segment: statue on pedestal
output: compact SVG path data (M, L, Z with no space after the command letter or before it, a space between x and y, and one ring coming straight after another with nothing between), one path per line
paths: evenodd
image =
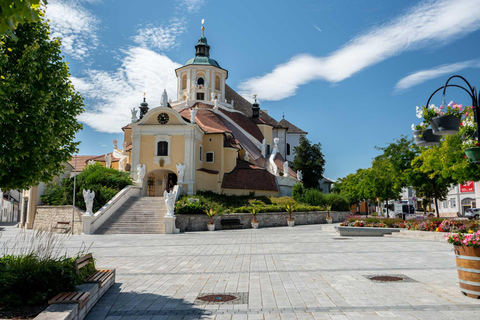
M168 105L168 96L165 88L164 90L161 97L161 104L159 104L163 107L167 107Z
M274 139L274 148L278 148L278 146L279 138L277 137L275 138Z
M117 149L118 147L118 140L116 139L113 140L114 149Z
M105 158L106 168L111 168L111 153L107 154L106 153Z
M190 108L190 116L191 114L190 122L193 124L197 123L196 122L196 116L198 109L199 108Z
M283 171L284 171L283 175L284 177L288 177L289 175L289 166L288 161L285 161L283 165Z
M179 183L183 182L185 170L185 165L180 163L179 162L176 166L177 171L178 181Z
M176 193L175 191L167 192L165 189L164 194L164 199L167 209L167 215L166 213L165 217L175 217L174 213L175 203Z
M137 112L136 108L132 108L134 109L131 109L131 113L132 115L131 119L132 123L137 122L138 118L137 120Z
M86 210L85 215L92 216L93 214L92 210L93 206L94 199L95 195L95 192L90 190L86 191L87 190L83 189L83 193L84 199L86 206Z
M137 164L137 183L143 184L143 179L145 175L146 171L146 165L144 164Z
M304 180L303 179L302 171L298 170L297 173L297 179L300 181Z

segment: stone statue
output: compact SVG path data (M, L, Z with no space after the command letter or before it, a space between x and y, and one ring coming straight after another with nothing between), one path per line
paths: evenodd
M218 109L218 101L216 98L214 101L214 108L212 109Z
M114 149L117 149L118 147L118 140L116 139L113 140Z
M303 179L302 171L298 170L297 173L297 180L302 181Z
M185 170L185 165L180 163L179 162L176 166L177 171L178 181L179 183L183 182Z
M174 212L175 203L176 193L175 191L167 192L165 189L164 194L164 199L167 209L167 215L166 213L165 217L175 217Z
M193 124L197 123L196 122L196 116L198 109L199 108L190 108L190 116L191 114L190 122Z
M94 215L92 211L95 194L95 192L90 190L86 191L87 190L83 189L83 193L84 199L86 206L86 210L85 215L91 216Z
M215 99L215 94L213 91L211 94L211 101L214 101Z
M289 166L288 161L285 161L283 165L283 169L284 173L283 175L284 177L288 177L289 175Z
M122 149L125 153L127 146L127 142L124 141L122 144Z
M120 158L119 163L118 170L123 172L124 171L125 171L126 164L126 160L127 160L126 156Z
M274 155L273 153L270 157L269 161L271 170L273 174L273 175L277 176L279 175L278 168L274 161Z
M107 154L106 153L105 158L106 168L111 168L111 153Z
M92 165L96 164L95 163L95 161L94 160L90 160L87 162L87 166Z
M132 108L134 109L131 109L131 113L132 115L131 119L132 123L137 121L138 120L137 117L137 112L136 108Z
M278 148L278 146L279 138L277 137L275 138L274 139L274 148Z
M137 164L137 183L142 184L143 184L143 180L146 172L146 165L144 164Z
M245 154L244 160L248 162L249 160L249 154L247 150Z
M266 139L263 139L262 144L258 146L261 151L262 156L265 157L266 157Z
M168 96L166 90L165 88L161 96L161 104L159 104L163 107L167 107L168 105Z

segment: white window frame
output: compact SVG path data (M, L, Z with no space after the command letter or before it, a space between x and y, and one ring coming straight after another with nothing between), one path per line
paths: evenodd
M164 161L164 165L171 163L171 136L169 135L155 135L155 144L154 163L160 164L159 163L159 161L162 160ZM167 154L167 156L157 156L158 152L158 143L162 141L164 141L168 143Z
M215 155L214 157L214 153L213 151L209 151L205 153L205 162L208 163L214 163ZM211 153L212 155L212 161L208 161L207 154L208 154Z

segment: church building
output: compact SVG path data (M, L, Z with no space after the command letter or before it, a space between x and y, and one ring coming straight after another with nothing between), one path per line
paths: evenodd
M261 110L256 98L253 104L246 100L227 85L228 71L220 66L218 62L210 57L210 48L202 25L202 34L195 47L195 56L175 71L177 78L177 93L174 102L164 92L159 106L150 109L145 97L138 110L132 109L132 122L124 127L124 139L122 150L115 148L112 156L118 163L119 170L131 171L135 182L141 175L142 191L144 196L161 196L165 190L170 190L176 185L181 186L185 193L192 194L199 190L207 190L219 193L239 195L253 193L260 195L278 196L291 194L291 189L302 177L291 169L286 159L293 160L293 147L298 145L299 136L305 132L284 119L279 122L269 116L267 111Z

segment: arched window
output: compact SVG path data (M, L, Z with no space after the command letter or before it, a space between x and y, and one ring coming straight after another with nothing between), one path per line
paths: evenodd
M182 90L186 89L187 85L187 75L183 75L182 77L181 90Z
M159 141L157 145L157 156L168 156L168 142L164 141Z
M204 85L204 81L203 77L199 77L197 80L197 85L200 85L198 86L202 85L203 86Z
M290 145L291 144L287 143L287 155L290 155L291 153Z
M220 85L220 81L221 81L219 76L217 75L215 78L215 90L221 90Z

